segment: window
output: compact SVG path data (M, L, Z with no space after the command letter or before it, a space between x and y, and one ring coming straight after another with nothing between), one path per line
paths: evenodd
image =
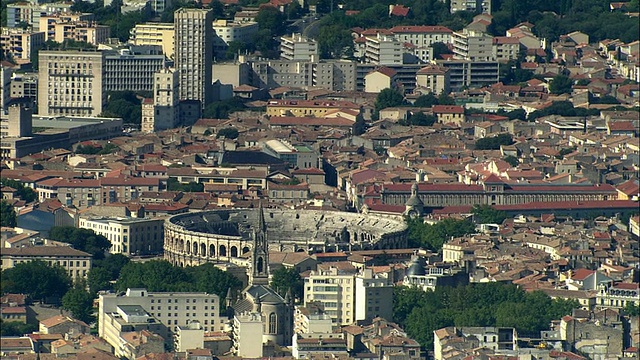
M277 319L276 314L272 312L269 316L269 333L273 334L277 333Z

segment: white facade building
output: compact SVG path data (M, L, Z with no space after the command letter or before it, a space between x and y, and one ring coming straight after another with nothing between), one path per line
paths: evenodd
M367 36L365 46L365 62L380 65L399 65L403 64L403 56L404 50L403 43L394 37L378 34L375 36Z
M280 39L280 57L285 60L302 61L309 61L314 62L318 60L318 47L316 41L304 37L300 34L292 34L292 36L282 36Z
M393 319L393 307L387 305L393 303L393 280L388 273L375 273L369 268L365 268L360 273L355 276L355 321L362 320L371 320L376 317L381 317L389 320Z
M110 251L111 254L140 255L157 254L161 252L163 247L164 219L134 218L104 218L80 218L79 223L79 228L91 229L97 234L105 236L112 244Z
M235 356L246 358L258 358L263 356L263 316L258 312L247 312L245 313L234 315L233 336L233 347Z

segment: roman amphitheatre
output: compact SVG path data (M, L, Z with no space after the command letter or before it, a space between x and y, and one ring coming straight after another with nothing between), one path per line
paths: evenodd
M309 210L267 209L227 209L175 215L165 220L165 234L164 247L165 259L176 265L187 266L213 261L230 261L234 258L246 256L253 248L253 231L259 231L259 213L263 211L270 251L281 251L286 252L305 251L311 253L356 250L389 249L405 248L407 244L407 228L405 223L400 220L372 215L332 211Z

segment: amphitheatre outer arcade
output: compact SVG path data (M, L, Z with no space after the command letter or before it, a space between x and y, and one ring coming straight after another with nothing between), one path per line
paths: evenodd
M286 252L305 251L310 253L355 250L396 249L407 247L407 225L401 220L371 215L333 211L309 210L261 209L227 209L175 215L165 220L164 257L173 264L181 266L193 266L208 262L228 262L235 258L248 256L253 248L253 231L258 231L259 211L263 211L268 236L269 250Z

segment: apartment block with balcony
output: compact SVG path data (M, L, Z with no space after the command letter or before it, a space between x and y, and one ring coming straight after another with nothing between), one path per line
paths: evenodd
M295 87L315 87L338 91L350 91L355 89L355 71L356 65L353 61L337 60L306 61L272 60L267 61L255 61L251 62L250 85L261 88L264 87L274 88L282 86Z
M497 61L502 62L506 62L510 60L515 60L518 58L520 51L520 42L517 38L511 37L494 37L492 49L493 53L493 58Z
M96 233L104 236L113 244L109 250L113 254L136 255L150 255L162 253L164 229L163 225L164 219L136 218L81 217L79 221L79 228L83 228L92 230Z
M131 340L130 335L140 332L144 332L151 336L160 336L164 341L164 343L168 343L167 339L168 335L167 328L164 324L138 304L116 304L111 311L100 312L99 316L100 332L100 337L113 347L115 355L121 358L132 359L136 358L133 354L135 349L131 349Z
M235 356L243 358L259 358L263 356L263 346L262 342L264 330L263 327L265 322L261 313L255 311L251 312L246 312L234 315L233 324L233 332L232 336L233 344L232 350Z
M400 41L407 42L419 47L429 47L434 43L440 42L447 44L451 42L451 38L453 31L446 27L442 26L412 26L400 25L392 28L390 30Z
M34 31L46 31L45 28L40 27L40 17L60 13L70 13L73 3L69 2L56 2L40 4L29 2L17 2L12 4L7 4L7 26L10 28L17 28L20 23L23 22L28 24L33 27Z
M100 25L93 22L79 21L78 22L56 23L54 29L54 41L61 43L67 40L69 40L88 43L96 46L100 44L105 43L110 36L110 26Z
M450 93L450 79L449 70L446 68L433 65L429 65L419 70L416 74L416 92L421 93L431 93L436 95L445 94Z
M300 34L293 34L290 36L282 36L280 39L280 57L285 60L300 61L309 61L313 62L318 60L318 48L317 43L315 40L304 37Z
M52 13L45 13L38 18L38 26L39 30L45 32L46 36L46 40L55 40L56 32L56 25L61 24L89 23L94 23L94 15L91 13L67 12L54 12Z
M43 115L75 115L96 116L100 114L106 101L106 92L104 86L104 53L95 51L65 51L41 50L39 54L38 114Z
M158 45L162 46L163 53L168 59L173 59L175 54L175 31L173 23L146 23L142 24L138 24L130 31L130 43L140 46L145 45Z
M499 63L496 61L482 61L460 60L453 59L449 60L436 60L436 65L448 69L450 80L450 87L452 91L458 91L465 87L478 88L491 85L499 81Z
M104 60L104 81L105 91L133 91L137 92L144 91L151 92L154 88L155 75L165 67L165 57L160 46L155 45L151 46L136 46L132 45L127 49L106 52Z
M399 65L403 64L403 58L404 50L403 43L393 36L383 35L378 33L376 36L366 36L364 62L379 65Z
M319 267L317 271L311 271L310 275L304 280L304 302L305 306L313 302L321 303L324 308L325 313L330 316L334 325L349 325L355 321L355 292L354 290L356 269L352 267L346 268L341 268L330 266L325 268Z
M489 61L494 60L493 49L493 37L482 32L471 30L465 28L462 32L453 32L452 35L453 53L455 58L474 61Z
M43 45L45 41L45 33L29 30L25 30L21 28L6 28L2 27L0 34L0 47L5 57L11 57L15 59L20 59L29 60L34 53L35 55L35 50Z

